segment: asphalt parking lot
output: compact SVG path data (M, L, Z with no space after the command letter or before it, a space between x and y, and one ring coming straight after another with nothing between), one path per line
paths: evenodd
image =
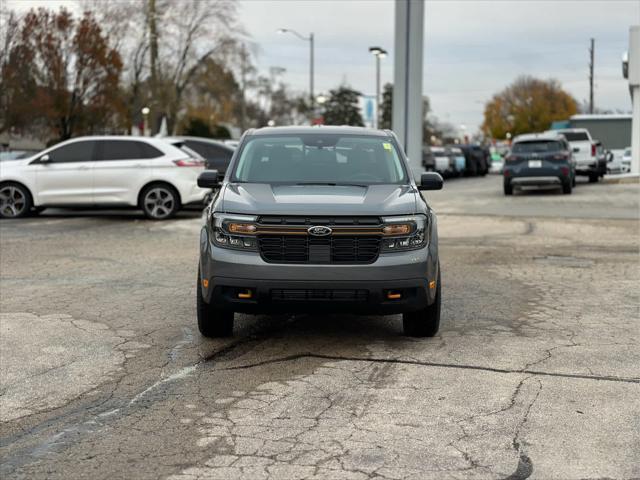
M238 316L236 336L223 340L204 340L195 326L195 288L200 218L194 211L167 222L150 222L133 212L45 212L38 218L2 222L0 226L0 449L2 478L166 478L185 480L212 478L422 479L501 478L580 479L640 477L640 186L580 183L572 195L535 191L504 198L499 176L448 181L444 190L427 195L438 212L443 291L443 324L436 338L420 339L402 337L400 317L311 316Z

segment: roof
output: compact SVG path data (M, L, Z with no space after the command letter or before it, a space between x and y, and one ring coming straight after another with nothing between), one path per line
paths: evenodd
M593 120L591 121L602 120L632 120L632 114L577 114L571 116L569 120L577 120L586 121Z
M291 135L314 134L337 134L356 135L379 136L389 137L390 135L387 131L367 128L363 127L343 126L330 126L321 125L317 126L289 126L267 127L256 129L249 132L252 135Z
M546 132L539 133L525 134L519 135L514 138L513 143L540 140L554 140L563 139L564 137L560 131L548 131Z
M205 143L211 144L216 146L225 148L230 150L234 150L234 149L222 141L204 137L188 136L169 136L165 137L156 137L162 140L170 142L183 142L189 140Z

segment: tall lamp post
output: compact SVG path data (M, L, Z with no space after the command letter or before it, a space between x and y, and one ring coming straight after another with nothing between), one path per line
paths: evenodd
M281 28L276 31L281 34L290 33L294 35L300 39L304 41L308 41L310 46L310 104L312 115L315 115L315 108L314 85L314 34L312 31L307 38L294 30L285 28Z
M381 112L380 89L380 59L386 57L387 51L380 47L370 47L368 51L376 57L376 114L375 127L379 128Z

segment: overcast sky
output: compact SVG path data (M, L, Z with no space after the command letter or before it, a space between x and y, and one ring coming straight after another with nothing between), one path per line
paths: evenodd
M628 86L621 74L621 55L628 47L629 25L640 24L640 0L614 1L522 1L442 0L427 1L425 6L424 93L430 97L434 115L456 125L464 124L470 132L475 131L482 121L483 104L520 74L557 79L579 102L588 98L588 56L589 38L595 38L595 103L598 108L631 110ZM308 90L308 44L291 35L275 33L281 27L294 29L305 35L314 31L316 42L316 92L325 92L345 81L367 95L375 92L374 60L368 52L368 46L378 45L387 49L391 55L382 63L382 82L393 81L394 0L240 0L240 20L257 49L257 64L264 74L273 66L286 68L283 81L296 90ZM10 6L56 5L63 2L56 0L10 0Z

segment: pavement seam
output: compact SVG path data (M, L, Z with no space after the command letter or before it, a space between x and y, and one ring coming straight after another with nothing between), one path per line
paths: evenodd
M487 372L509 374L526 374L538 376L544 376L590 380L640 384L640 378L630 377L623 377L592 375L571 373L548 372L524 369L510 369L461 364L457 364L397 359L391 358L357 357L317 354L313 353L300 353L247 364L219 368L215 368L214 371L221 371L240 370L254 368L271 364L288 362L306 358L314 359L338 361L373 362L432 367L487 371Z

